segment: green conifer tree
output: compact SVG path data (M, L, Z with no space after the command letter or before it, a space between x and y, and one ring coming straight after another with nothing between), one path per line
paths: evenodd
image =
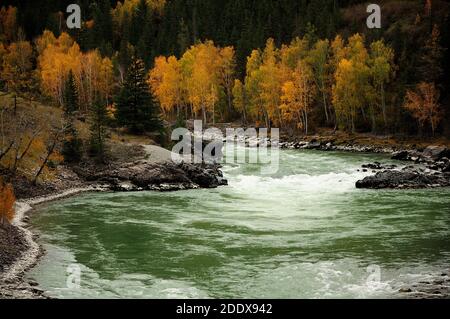
M78 95L74 77L71 70L65 83L64 96L64 105L65 127L65 137L63 143L62 155L64 156L64 160L69 163L77 162L81 159L82 155L81 146L82 146L82 142L78 136L77 130L75 126L75 114L78 109Z
M108 120L106 104L103 100L97 99L91 107L91 111L90 118L91 124L90 129L91 133L89 149L89 155L96 158L99 162L104 163L106 159L107 151L105 141L107 130L107 124Z
M146 131L158 131L162 127L160 118L157 114L157 110L145 79L147 75L143 61L139 59L133 58L133 61L128 69L125 81L121 90L117 98L117 120L120 125L127 128L133 133L142 133Z

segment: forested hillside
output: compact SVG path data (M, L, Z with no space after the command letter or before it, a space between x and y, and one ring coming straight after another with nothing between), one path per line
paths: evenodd
M2 69L1 84L4 90L23 94L43 96L56 105L64 105L64 84L70 71L74 72L79 110L87 114L95 100L101 100L114 115L117 110L117 98L128 69L134 58L144 61L148 76L148 86L161 113L167 120L174 121L197 117L209 122L242 120L248 124L279 126L292 133L309 133L320 127L329 127L354 132L369 132L429 136L449 133L449 50L449 4L441 0L412 1L392 0L379 1L382 8L382 28L370 30L366 25L366 2L360 1L316 0L278 0L176 0L74 1L81 5L83 23L81 29L68 30L65 22L67 1L40 0L31 2L17 1L2 1L0 30ZM22 56L18 59L13 58L18 51Z

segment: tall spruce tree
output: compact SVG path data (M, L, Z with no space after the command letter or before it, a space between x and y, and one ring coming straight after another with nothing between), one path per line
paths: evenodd
M65 137L63 143L62 155L64 156L64 160L69 163L77 162L81 159L82 155L81 147L82 143L78 135L77 130L75 126L75 113L78 109L78 94L74 76L73 75L72 71L70 71L65 83L64 96L64 104L65 126Z
M107 120L108 122L106 103L100 99L97 99L91 107L91 112L90 116L91 124L90 129L91 133L89 149L89 154L97 159L101 163L105 162L107 153L105 141L107 130Z
M121 90L117 98L117 120L120 125L127 128L133 133L142 133L146 131L157 131L161 129L161 121L157 113L157 109L154 103L153 98L149 90L146 80L147 73L146 72L144 62L140 59L133 58L130 67L128 68L126 78Z

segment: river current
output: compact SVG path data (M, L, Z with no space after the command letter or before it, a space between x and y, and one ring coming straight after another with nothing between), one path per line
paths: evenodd
M354 182L372 173L359 171L361 165L375 161L391 163L389 158L378 155L329 152L281 150L279 171L269 176L261 175L261 164L226 164L223 169L230 186L214 189L192 190L168 193L149 192L135 193L90 193L52 203L38 209L32 219L32 229L41 235L40 240L47 253L27 276L36 280L49 296L63 298L377 298L397 296L399 289L438 276L443 269L448 269L450 258L450 189L418 190L358 190ZM79 287L74 277L80 270Z

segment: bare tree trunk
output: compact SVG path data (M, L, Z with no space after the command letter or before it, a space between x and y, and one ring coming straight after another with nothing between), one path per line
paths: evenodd
M277 111L277 113L279 121L279 127L282 127L283 125L282 117L281 112L278 108Z
M302 112L304 112L305 126L305 134L307 137L308 133L308 115L306 111L306 110Z
M430 116L430 120L432 131L432 135L434 138L435 134L435 125L433 120Z
M19 156L19 161L21 161L25 155L26 155L35 139L40 132L40 130L39 130L37 131L36 131L30 139L30 140L25 149L22 153L20 157Z
M57 144L58 140L59 140L60 132L56 133L52 144L48 150L48 152L46 157L44 160L33 181L33 184L36 184L38 179L46 165L50 157L53 153Z
M387 122L386 109L385 94L384 85L382 82L381 86L381 90L382 106L383 117L385 129L387 128Z
M266 110L263 109L263 113L265 121L266 127L269 131L270 129L270 121Z
M14 143L16 144L15 147L14 161L11 167L10 168L10 172L12 176L14 176L17 170L17 168L19 161L19 155L20 147L22 143L23 136L21 136L18 143Z
M351 123L352 131L353 135L355 132L355 128L354 117L352 114L351 119Z
M14 141L12 141L8 147L3 151L0 154L0 162L4 156L9 152L14 144Z
M326 118L326 122L329 123L329 119L328 110L326 99L326 95L324 92L322 93L323 99L324 109Z
M14 114L13 112L14 116L16 116L17 110L17 97L18 96L14 95Z
M376 123L375 119L374 108L372 104L370 107L371 118L372 122L372 133L375 133L376 127Z
M227 88L228 104L228 119L226 120L231 120L232 116L232 90L230 89L230 85L228 85Z
M207 118L206 111L204 106L202 106L202 110L203 120L204 125L207 125Z

